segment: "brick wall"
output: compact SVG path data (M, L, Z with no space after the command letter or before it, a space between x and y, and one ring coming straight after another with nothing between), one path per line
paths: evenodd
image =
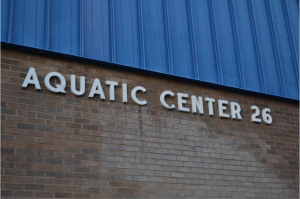
M141 74L125 70L117 70L109 67L66 60L2 48L1 87L2 124L1 128L2 150L1 179L2 197L71 198L279 198L298 198L299 132L299 108L297 104L249 96L194 84ZM164 109L159 102L159 95L165 90L187 93L193 95L239 102L242 108L242 121L218 118L216 102L214 116L209 116L206 102L204 105L205 115L199 115ZM55 71L61 73L67 80L66 94L53 94L45 88L43 81L46 74ZM121 97L121 83L128 83L128 93L135 86L142 86L147 89L147 93L140 93L138 97L148 100L147 106L138 106L129 98L129 104L123 104ZM267 107L272 110L273 124L252 123L250 118L253 112L248 108L255 104L261 109ZM86 93L80 97L74 96L70 90L70 74L86 76ZM23 90L21 86L30 67L35 67L42 89L37 92L32 85ZM94 79L99 78L107 98L104 102L99 96L89 99L88 94ZM109 91L104 83L105 79L119 82L116 92L116 102L108 101ZM176 97L166 99L176 104Z

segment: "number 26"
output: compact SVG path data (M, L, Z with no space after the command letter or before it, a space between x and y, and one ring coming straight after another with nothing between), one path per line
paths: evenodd
M272 118L270 114L268 114L272 111L268 108L264 108L266 109L263 109L262 114L263 121L267 124L271 124L272 122ZM255 110L255 112L256 113L252 114L251 118L252 122L256 122L260 123L261 121L261 119L257 117L260 115L260 111L258 107L256 106L251 106L250 108L251 110Z

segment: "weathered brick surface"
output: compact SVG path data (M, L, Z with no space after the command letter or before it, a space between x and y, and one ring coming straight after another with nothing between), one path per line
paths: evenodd
M53 57L41 56L11 49L2 49L3 54L1 67L2 73L1 95L2 119L1 127L2 159L1 167L2 183L2 197L71 198L298 198L299 144L299 108L297 104L251 96L184 82L98 65L65 60ZM214 105L215 116L209 116L206 103L204 105L205 115L199 115L164 109L159 102L159 96L165 89L186 94L238 102L242 108L242 121L219 118L217 112L217 102ZM67 80L66 94L55 94L46 89L43 82L46 74L54 71L61 73ZM149 101L146 106L137 106L130 98L127 104L122 104L121 93L121 83L128 83L128 93L136 86L145 86L147 93L138 93L138 97ZM250 106L256 105L261 109L267 107L272 110L273 124L252 123ZM86 93L80 97L74 96L70 90L70 74L86 76ZM23 90L21 86L30 67L36 68L42 91L36 91L32 85ZM88 94L95 77L100 79L107 99L102 101L99 96L89 99ZM109 102L109 87L104 84L107 79L119 82L116 92L116 102ZM176 97L166 100L177 104ZM188 105L191 109L191 102L187 99Z

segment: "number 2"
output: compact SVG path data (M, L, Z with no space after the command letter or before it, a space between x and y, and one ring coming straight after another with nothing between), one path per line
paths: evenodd
M251 116L252 122L256 122L260 123L261 121L261 119L257 118L260 114L260 111L258 107L256 106L251 106L250 108L251 110L255 110L255 113L251 115L253 116Z

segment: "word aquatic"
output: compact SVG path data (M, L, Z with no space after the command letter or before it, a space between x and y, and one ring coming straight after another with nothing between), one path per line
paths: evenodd
M49 91L56 93L66 93L65 89L66 85L66 80L63 75L57 72L51 72L47 74L44 80L44 84ZM225 118L229 118L241 120L242 118L240 112L241 112L241 108L239 104L235 102L229 102L226 100L218 100L218 107L219 117ZM36 90L41 90L41 88L37 76L36 72L34 68L30 68L24 81L21 88L27 88L28 84L34 85ZM83 76L80 77L80 90L76 90L76 76L71 74L71 91L74 95L79 96L83 95L85 92L85 77ZM192 113L199 114L204 114L203 102L203 98L201 96L197 97L194 95L191 96ZM88 97L93 98L96 94L99 95L102 100L106 99L99 79L97 77L94 81ZM190 112L190 108L184 107L187 101L185 100L190 97L185 93L177 93L177 101L178 111L186 112ZM147 89L141 86L137 86L131 90L131 99L137 104L142 106L147 104L147 100L139 100L135 94L139 91L145 93ZM170 91L163 91L160 96L160 102L163 107L170 110L176 107L174 104L169 104L165 101L165 97L168 96L174 97L174 93ZM110 96L109 94L110 101L115 101L115 87L118 86L118 82L112 81L107 81L104 83L110 87ZM268 114L272 111L268 108L264 108L262 112L262 116L263 120L266 124L272 124L272 118L270 114ZM259 123L263 121L259 118L260 114L260 109L256 106L251 106L250 109L256 111L251 117L252 122L257 122ZM208 103L208 111L210 116L214 115L213 104L216 100L212 98L205 97L204 101ZM123 82L122 87L122 97L123 103L128 103L127 88L127 84ZM60 80L60 84L56 84L56 87L54 87L50 84L50 80L53 76ZM228 103L230 107L231 114L224 113L227 109Z

